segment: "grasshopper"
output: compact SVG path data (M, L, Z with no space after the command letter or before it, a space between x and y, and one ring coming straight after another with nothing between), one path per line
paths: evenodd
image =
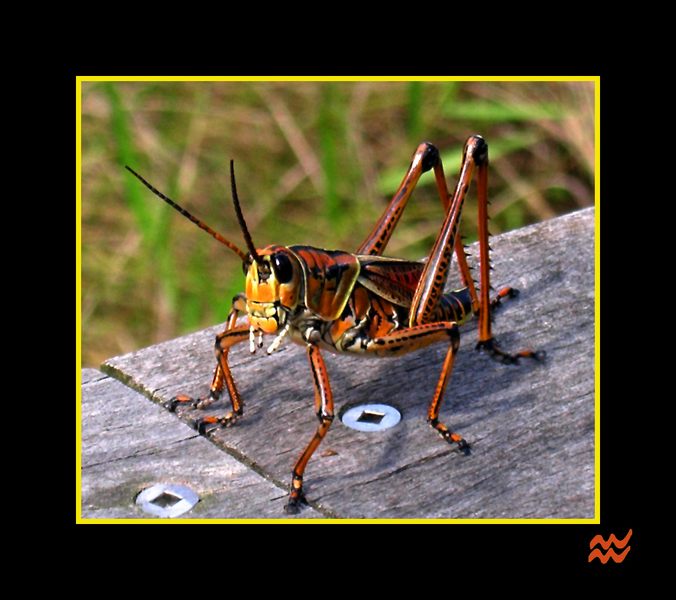
M202 435L210 428L232 426L243 414L243 404L227 360L232 346L248 341L250 353L263 346L263 334L275 335L266 352L271 355L286 338L306 347L314 382L314 410L320 424L294 466L286 512L296 514L305 502L302 479L309 460L323 440L334 418L334 401L322 351L356 354L366 357L385 357L405 354L438 342L449 345L427 414L428 423L446 441L468 455L470 447L466 440L438 419L441 406L459 345L459 325L476 315L479 337L477 348L506 363L517 363L521 357L542 361L546 354L528 349L511 354L501 349L491 332L491 312L503 298L516 296L514 288L504 288L491 300L487 205L488 145L482 137L474 134L465 143L459 178L453 196L449 193L438 148L427 142L420 144L396 193L370 233L354 253L299 245L256 248L247 227L238 197L232 160L230 166L233 203L248 252L242 250L163 194L130 168L125 167L155 194L241 257L246 278L245 293L235 296L224 331L215 337L215 352L217 364L208 396L197 400L181 394L169 402L170 411L183 404L203 409L219 399L226 388L233 408L222 417L204 417L195 424ZM433 170L437 189L446 216L427 261L411 261L382 255L422 173ZM463 204L475 170L477 183L480 284L475 285L458 230ZM449 293L443 292L454 252L463 287ZM248 325L238 325L238 316L247 315Z

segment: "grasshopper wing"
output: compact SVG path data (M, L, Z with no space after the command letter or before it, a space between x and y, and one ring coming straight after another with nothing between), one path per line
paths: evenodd
M393 258L368 255L357 255L361 267L359 272L358 283L380 297L398 306L406 307L410 306L424 267L424 263Z

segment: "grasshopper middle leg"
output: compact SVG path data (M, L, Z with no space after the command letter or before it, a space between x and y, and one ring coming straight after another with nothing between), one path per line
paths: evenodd
M395 331L387 335L370 340L365 351L380 356L393 356L406 353L439 342L448 341L449 345L431 403L428 410L428 422L447 442L457 444L458 448L467 454L470 445L463 439L461 435L451 431L445 424L439 421L439 412L444 394L452 373L454 361L459 345L459 338L458 323L451 321L441 321L432 323L415 325Z

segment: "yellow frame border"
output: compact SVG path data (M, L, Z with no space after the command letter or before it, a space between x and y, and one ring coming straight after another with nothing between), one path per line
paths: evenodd
M76 524L225 524L229 523L256 524L473 524L483 525L506 524L600 524L600 518L600 82L601 76L367 76L164 76L149 75L145 76L76 76L76 308ZM595 219L595 365L595 436L594 440L595 460L594 488L595 500L595 517L586 519L398 519L282 519L211 519L101 518L82 518L81 472L82 466L81 444L82 434L81 326L81 230L82 198L81 177L82 155L81 151L82 83L97 81L130 82L157 81L176 82L295 82L308 81L331 82L351 82L364 81L397 82L419 81L428 82L463 81L559 82L563 81L594 82L595 104L595 162L594 185Z

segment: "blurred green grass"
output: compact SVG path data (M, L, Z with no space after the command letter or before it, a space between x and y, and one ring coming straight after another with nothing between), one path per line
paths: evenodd
M454 184L464 140L474 132L485 136L490 148L491 231L497 233L593 204L594 156L594 83L584 82L374 82L336 83L142 82L134 83L83 82L82 91L82 366L96 366L107 358L225 320L231 297L244 287L239 259L158 200L123 169L127 163L159 188L238 245L243 245L231 205L227 164L234 158L243 208L256 245L304 243L352 251L363 240L402 179L416 145L425 139L439 146L451 189ZM428 252L443 218L432 176L425 174L388 247L387 254L417 259ZM471 190L461 226L469 242L476 236L476 211Z

